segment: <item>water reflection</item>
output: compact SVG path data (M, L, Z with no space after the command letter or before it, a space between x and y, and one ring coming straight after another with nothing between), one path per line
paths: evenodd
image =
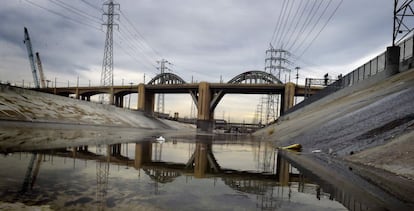
M161 143L153 141L94 146L84 146L38 151L27 154L15 153L11 160L17 164L26 163L26 171L22 188L16 194L16 198L5 197L6 193L13 193L13 184L6 185L0 184L2 199L8 201L23 201L35 204L47 203L58 209L83 209L95 207L99 210L114 209L150 209L161 210L174 208L180 210L242 209L253 210L274 210L278 208L301 210L315 209L319 210L346 209L334 200L333 195L324 192L319 185L313 183L294 168L266 142L236 140L231 142L216 140L209 136L198 136L195 142L177 140ZM6 181L11 176L3 172L1 181ZM1 163L8 162L8 158L0 160ZM39 200L38 195L47 195ZM36 178L40 181L36 186ZM65 191L59 189L66 186Z

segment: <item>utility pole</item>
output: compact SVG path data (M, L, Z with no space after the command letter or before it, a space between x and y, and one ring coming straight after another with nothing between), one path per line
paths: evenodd
M106 2L103 5L107 7L107 11L103 13L103 15L107 16L107 21L104 25L107 27L105 45L103 60L100 85L103 86L107 86L112 87L113 85L114 80L113 71L113 27L114 25L118 26L119 25L114 23L114 16L118 16L119 18L119 14L115 14L114 12L117 5L119 10L119 4L115 4L113 0L110 0ZM105 97L105 95L100 95L100 101L103 102L109 102L109 97Z
M296 71L296 86L298 86L299 72L300 67L295 67ZM295 96L295 106L297 103L297 96Z
M157 111L159 114L164 113L165 105L165 94L162 93L157 95ZM168 61L164 59L160 60L162 61L157 61L157 62L160 66L156 69L160 70L160 74L164 74L166 70L171 70L165 65L169 64L173 64ZM165 84L164 78L162 76L161 79L160 84Z

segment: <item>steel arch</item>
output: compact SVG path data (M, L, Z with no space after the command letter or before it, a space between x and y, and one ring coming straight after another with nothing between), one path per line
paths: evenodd
M230 84L240 84L244 82L244 83L249 84L283 84L278 78L271 74L263 71L255 70L251 70L253 71L248 71L240 74L236 76L232 79L227 82Z
M152 79L146 84L150 85L165 84L186 84L186 83L182 78L175 74L171 73L161 73L163 74L159 74Z

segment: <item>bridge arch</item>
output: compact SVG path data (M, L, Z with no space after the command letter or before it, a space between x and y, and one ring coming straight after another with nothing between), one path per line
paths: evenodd
M249 84L283 84L280 80L273 75L269 73L263 71L255 70L251 70L253 71L248 71L240 74L236 76L232 79L227 82L230 84L240 84L244 82L244 83Z
M146 84L150 85L165 84L184 84L186 83L182 78L175 74L171 73L161 73L156 76Z

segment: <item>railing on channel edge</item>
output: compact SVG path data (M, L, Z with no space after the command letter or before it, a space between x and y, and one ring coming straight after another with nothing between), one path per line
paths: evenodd
M386 62L385 55L385 51L379 55L342 77L338 78L338 80L324 88L316 94L309 97L297 104L282 115L282 116L291 113L312 103L343 88L355 85L362 81L372 77L377 74L385 70ZM400 71L412 68L413 64L414 44L414 35L398 43L398 45L400 48Z

